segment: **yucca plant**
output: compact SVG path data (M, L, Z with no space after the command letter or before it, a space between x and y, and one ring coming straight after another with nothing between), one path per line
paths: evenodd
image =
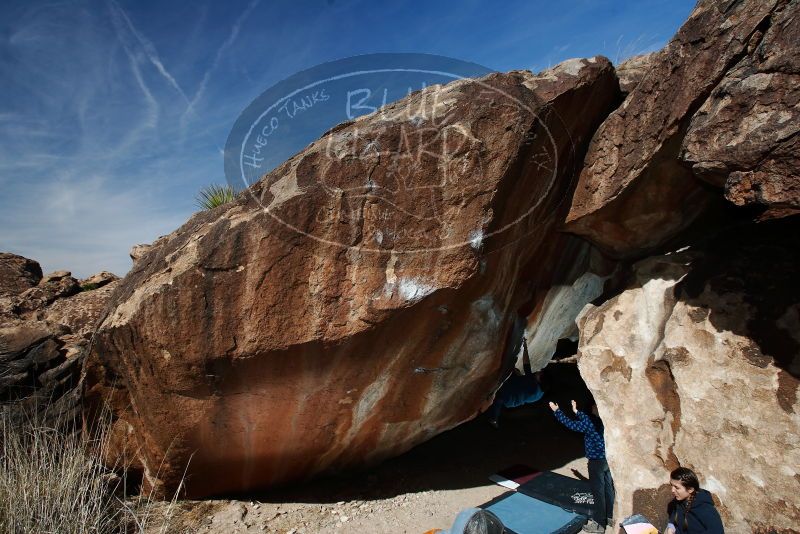
M234 200L236 193L234 189L229 185L224 185L212 184L201 188L196 198L196 204L202 209L209 210Z

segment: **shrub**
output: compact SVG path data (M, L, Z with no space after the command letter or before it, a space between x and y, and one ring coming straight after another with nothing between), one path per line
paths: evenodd
M236 195L235 190L229 185L222 186L217 184L212 184L202 188L199 192L196 198L197 205L202 209L212 209L229 202L233 201Z

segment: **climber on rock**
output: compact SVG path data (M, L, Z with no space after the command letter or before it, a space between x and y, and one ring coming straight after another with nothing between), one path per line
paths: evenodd
M541 372L533 373L531 369L530 360L524 336L522 340L524 374L517 369L510 375L497 392L493 403L489 410L489 423L496 428L499 428L499 417L504 407L512 408L537 402L543 397L544 393L540 381Z

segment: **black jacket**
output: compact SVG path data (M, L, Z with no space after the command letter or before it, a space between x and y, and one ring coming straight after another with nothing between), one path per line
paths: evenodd
M681 501L673 499L668 506L668 521L675 526L676 534L724 534L724 529L719 514L714 505L711 495L708 491L700 489L694 498L688 513L687 528L684 528L685 522L687 500Z

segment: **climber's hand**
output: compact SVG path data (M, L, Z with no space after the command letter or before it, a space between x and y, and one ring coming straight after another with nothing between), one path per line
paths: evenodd
M553 402L549 402L549 406L553 412L557 411L559 408L558 404Z

